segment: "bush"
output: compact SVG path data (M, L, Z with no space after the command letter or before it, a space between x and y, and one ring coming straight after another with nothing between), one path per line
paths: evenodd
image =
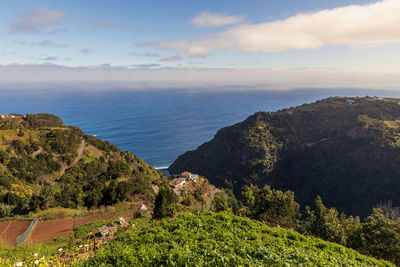
M385 216L382 210L378 209L374 209L372 214L366 220L362 227L362 247L358 249L362 252L368 255L375 256L373 257L389 260L393 262L398 265L400 265L400 220L395 221L390 219Z
M13 213L13 209L14 211L15 206L2 203L0 203L0 217L8 217L12 215Z
M171 217L174 215L176 207L177 197L175 193L171 190L167 188L160 188L160 189L156 196L155 201L153 214L153 218L157 219L161 219L167 217Z
M246 186L244 191L242 193L242 201L245 208L243 212L246 215L252 218L266 222L272 225L278 225L290 228L296 228L300 217L299 209L300 205L294 200L294 193L291 191L282 192L282 191L272 189L268 186L264 186L263 188L259 188L256 186L252 185L250 186Z

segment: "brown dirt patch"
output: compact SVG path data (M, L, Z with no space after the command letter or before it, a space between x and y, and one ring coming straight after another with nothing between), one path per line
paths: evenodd
M28 227L30 225L31 221L3 221L5 222L0 222L0 239L6 243L11 245L16 244L16 239L19 235L23 234Z
M37 223L27 240L26 243L38 243L51 241L57 237L63 237L63 238L71 236L73 233L73 219L55 219L57 220L41 221L37 222Z

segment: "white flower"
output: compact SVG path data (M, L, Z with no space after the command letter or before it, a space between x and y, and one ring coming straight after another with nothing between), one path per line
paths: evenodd
M34 257L38 257L39 254L38 253L34 253L33 257L34 255Z
M34 263L36 265L40 264L39 263L39 260L35 260Z
M83 247L82 243L80 246L79 244L79 248L82 248Z
M85 244L85 247L88 247L88 244Z
M63 248L59 248L58 250L59 252L63 251Z
M19 262L13 265L14 266L19 266L17 267L22 266L23 266L23 263L21 262Z

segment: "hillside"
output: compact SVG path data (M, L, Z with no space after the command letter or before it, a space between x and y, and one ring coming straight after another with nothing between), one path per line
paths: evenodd
M100 250L86 262L76 265L81 266L242 266L379 266L393 266L392 264L367 257L342 246L315 238L301 235L293 231L279 228L272 228L263 223L225 213L202 212L204 213L186 213L173 220L153 221L146 226L134 225L126 232L122 234L114 241Z
M166 184L166 178L153 168L131 153L122 151L107 141L102 141L92 136L86 135L77 127L65 126L61 119L51 114L29 114L25 116L17 114L0 119L0 217L11 216L56 207L74 208L83 207L89 208L110 205L129 199L133 195L139 195L152 201L154 194L151 186Z
M372 206L391 199L394 206L400 206L400 167L400 105L396 99L334 97L308 104L271 113L267 112L258 112L240 123L219 130L213 139L194 150L181 155L169 168L171 173L178 173L184 170L189 170L206 176L214 185L233 188L238 197L244 185L255 184L261 186L267 184L276 189L294 191L296 199L303 205L312 203L317 195L321 195L327 205L337 207L339 211L364 217L371 213Z

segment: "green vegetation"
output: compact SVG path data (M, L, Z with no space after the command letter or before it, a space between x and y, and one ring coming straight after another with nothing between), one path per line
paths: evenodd
M214 139L202 145L193 151L189 151L179 157L170 167L171 174L187 170L203 175L218 187L232 188L238 198L246 185L254 184L262 187L266 185L284 191L290 190L295 193L296 201L304 206L313 204L315 198L318 194L331 206L335 207L341 212L364 218L370 214L373 206L386 200L392 200L394 206L400 206L400 167L400 128L398 127L400 118L400 100L385 100L374 98L351 98L332 97L317 102L275 112L258 112L238 124L219 130ZM355 101L349 105L348 100Z
M51 114L42 113L38 114L27 114L26 117L26 121L28 125L32 128L47 127L63 127L64 125L63 121L58 117Z
M364 254L381 259L387 260L400 265L400 217L395 213L396 209L386 205L385 213L380 209L374 209L373 213L362 223L359 217L347 216L343 213L339 215L339 212L334 208L328 208L324 205L320 196L315 199L315 210L307 206L304 218L302 220L299 211L300 205L294 201L294 194L290 191L285 192L271 189L268 185L262 188L252 185L246 187L242 194L242 207L239 214L265 222L269 225L294 229L301 233L318 237L326 241L333 242L352 248Z
M83 238L88 236L91 234L98 232L98 228L102 226L110 223L116 220L114 219L110 219L106 220L101 220L88 223L82 225L74 228L74 238L79 239L79 238Z
M212 201L212 210L217 212L222 211L227 211L231 212L235 214L238 214L239 210L239 203L233 194L234 193L230 190L227 189L220 192L215 193L214 197Z
M176 210L176 204L178 199L176 194L171 190L167 188L160 188L160 189L155 199L154 206L153 218L158 219L160 219L173 216Z
M262 221L264 221L271 225L278 225L283 227L296 229L300 218L299 205L294 199L294 193L290 191L284 192L272 189L268 186L264 186L263 188L259 188L256 186L252 185L250 186L246 186L244 191L242 193L242 200L244 207L242 213L246 216Z
M153 221L149 226L139 229L135 226L101 249L88 261L78 264L78 266L241 266L377 266L394 266L389 263L364 256L355 251L336 244L323 241L317 238L304 236L293 231L280 228L272 228L263 223L240 217L225 212L219 213L205 212L207 213L187 213L173 220Z
M73 208L89 208L112 205L122 201L129 201L132 196L136 194L142 195L150 201L154 199L152 185L166 185L166 178L160 173L131 153L122 151L107 141L102 141L92 136L85 135L79 128L71 126L65 126L61 119L51 114L27 114L25 118L19 114L14 118L0 119L0 217L6 217L34 213L54 207ZM83 150L83 158L79 157Z
M52 266L60 266L59 263L60 263L56 255L57 250L49 245L33 245L15 246L11 246L5 245L0 243L0 266L17 266L18 263L21 262L22 266L50 266L49 263L53 264Z

